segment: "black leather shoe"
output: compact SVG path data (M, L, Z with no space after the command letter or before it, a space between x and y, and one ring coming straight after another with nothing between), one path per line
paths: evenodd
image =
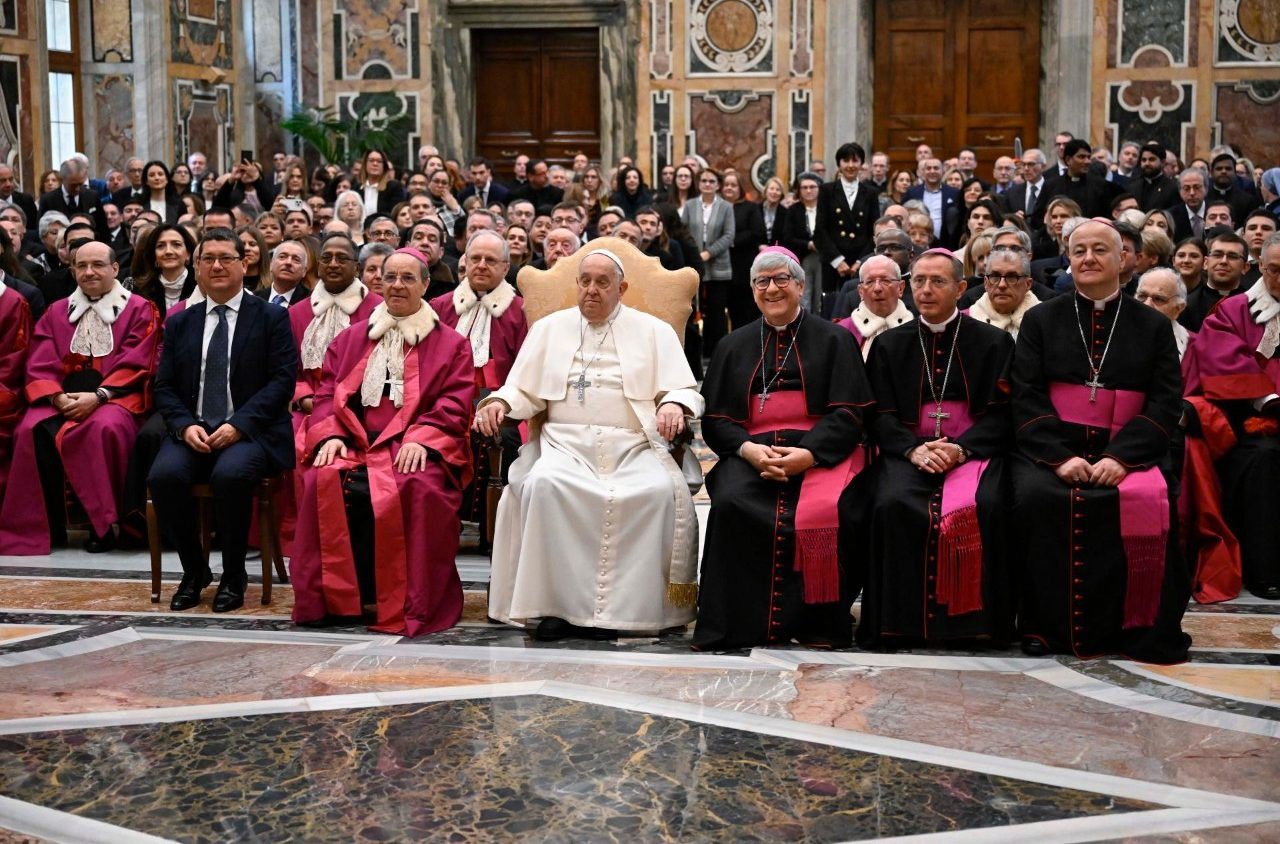
M556 641L574 635L576 631L575 626L562 619L555 617L544 617L531 634L534 639L540 641Z
M174 611L180 611L189 609L199 604L201 591L212 582L212 573L207 569L202 574L193 579L189 574L184 576L171 600L170 609Z
M247 578L232 578L225 575L221 580L213 602L213 612L218 613L225 613L242 607L244 603L244 596Z
M116 546L116 537L114 531L109 527L107 533L100 537L91 529L90 529L88 538L83 547L86 552L93 554L102 553L114 550Z
M1021 640L1021 649L1025 655L1037 657L1050 655L1050 649L1042 640L1030 637L1026 637Z
M1257 597L1267 600L1280 600L1280 585L1274 584L1257 584L1247 587L1250 592Z

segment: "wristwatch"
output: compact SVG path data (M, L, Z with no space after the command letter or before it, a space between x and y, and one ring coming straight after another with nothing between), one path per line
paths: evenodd
M110 394L105 388L99 388L94 392L100 405L107 403L110 399Z

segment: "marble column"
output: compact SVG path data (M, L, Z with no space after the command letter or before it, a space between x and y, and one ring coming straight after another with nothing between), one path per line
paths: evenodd
M872 0L840 0L826 3L825 37L826 41L826 67L823 106L825 113L825 129L821 141L823 146L812 151L812 159L829 157L841 143L852 141L860 143L870 151L873 135L874 65L874 17Z
M1052 139L1058 131L1065 130L1078 137L1089 138L1091 133L1091 97L1081 94L1092 90L1091 64L1092 58L1094 4L1080 0L1044 0L1042 11L1042 69L1039 137L1042 145L1048 147L1049 160L1053 161Z
M168 151L172 149L172 100L168 70L170 39L167 29L166 4L163 0L132 0L131 7L134 24L134 138L136 153L141 156L169 159Z

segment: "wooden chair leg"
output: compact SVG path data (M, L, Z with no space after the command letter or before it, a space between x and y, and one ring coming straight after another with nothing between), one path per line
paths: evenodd
M278 539L271 528L274 521L274 509L271 495L259 493L258 498L258 530L262 572L262 582L261 605L270 605L272 586L272 567Z
M162 545L158 521L153 503L148 495L145 509L151 568L151 602L156 604L160 602L162 571L161 567Z
M212 544L212 522L211 503L210 499L200 498L199 503L199 515L203 557L206 568L209 564Z
M273 541L275 570L277 583L289 583L289 576L284 561L283 548L280 530L281 495L278 493L271 498L271 519L270 523ZM284 483L291 483L293 479L286 475Z

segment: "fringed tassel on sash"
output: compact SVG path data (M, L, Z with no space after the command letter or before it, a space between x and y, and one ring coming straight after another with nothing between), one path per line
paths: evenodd
M1161 533L1156 535L1122 537L1123 545L1127 559L1127 578L1124 609L1123 629L1129 629L1153 626L1159 604L1165 561L1167 535Z
M667 599L670 606L686 609L695 608L697 604L698 587L697 583L678 583L670 582L667 587Z
M840 600L840 582L838 566L837 541L838 528L816 528L796 530L795 570L802 575L804 590L804 603L809 604L831 603Z
M942 516L939 530L937 574L937 601L948 606L948 616L955 616L983 609L982 586L983 550L976 504L958 509Z

